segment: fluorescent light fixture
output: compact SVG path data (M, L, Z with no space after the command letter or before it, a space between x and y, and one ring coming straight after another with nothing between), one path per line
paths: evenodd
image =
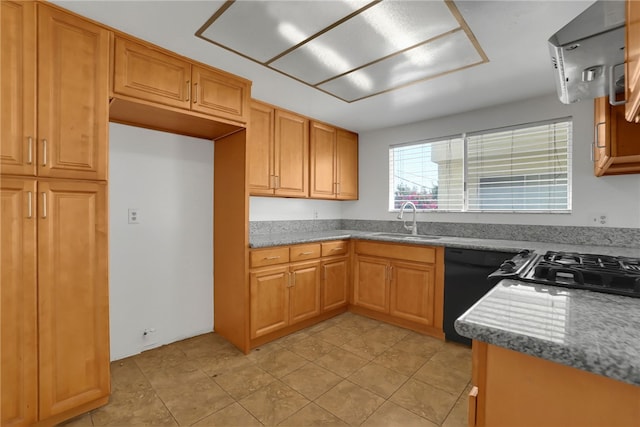
M365 1L351 0L277 1L238 1L225 1L195 35L347 102L353 102L415 83L487 62L487 58L452 0L387 0Z

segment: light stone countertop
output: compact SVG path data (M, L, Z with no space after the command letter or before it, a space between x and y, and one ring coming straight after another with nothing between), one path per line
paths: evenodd
M287 233L259 234L251 234L250 239L250 248L257 248L344 239L350 238L391 242L416 245L439 246L472 249L506 251L511 251L515 253L523 249L533 250L544 253L548 250L587 253L605 255L624 256L640 258L640 248L634 248L607 246L573 245L525 241L507 240L481 239L458 237L440 236L436 239L424 239L414 240L409 234L370 232L350 230L331 230L327 231L318 231ZM397 234L399 237L390 237L389 234Z
M640 298L628 297L581 290L531 284L513 280L503 280L490 291L455 322L456 331L464 336L601 375L635 385L640 386Z

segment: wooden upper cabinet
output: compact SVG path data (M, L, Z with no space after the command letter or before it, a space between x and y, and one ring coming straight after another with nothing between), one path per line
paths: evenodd
M113 90L115 94L126 95L162 104L180 108L190 108L191 74L191 64L174 56L166 54L135 42L115 36Z
M2 373L1 380L2 395L0 413L0 426L28 426L35 423L37 415L37 391L38 377L37 342L38 332L37 328L36 237L37 218L35 202L36 192L36 181L32 179L15 179L3 177L0 181L0 198L1 208L0 223L1 245L0 249L1 265L0 307L1 319L0 323L1 357L0 369ZM3 13L6 5L2 1Z
M308 197L309 190L309 120L302 116L283 110L275 110L274 163L275 186L274 194L279 196L296 197Z
M109 33L106 29L59 10L40 3L38 9L38 132L37 152L38 176L80 179L103 180L107 179L108 137L109 39Z
M354 200L358 198L358 135L354 133L333 127L322 123L312 122L311 127L310 154L310 196L314 198L322 198L348 200Z
M358 134L340 129L339 129L337 130L337 147L336 151L337 157L336 165L337 181L337 191L336 198L344 200L358 200Z
M310 196L316 198L335 198L337 186L336 175L336 136L337 132L336 128L317 122L311 122L311 128L310 151L310 165L311 181Z
M143 125L164 130L163 126L171 126L163 121L180 121L180 117L171 116L161 117L168 112L159 112L152 107L162 105L185 110L183 117L195 112L203 115L192 114L190 120L194 121L193 126L205 128L195 132L194 137L207 132L206 125L194 120L211 117L243 123L247 121L249 113L250 82L215 69L194 63L177 55L145 43L140 43L121 36L114 36L113 95L119 100L133 98L151 103L144 105L148 108L141 112L141 106L122 105L121 101L116 102L115 121L127 122L126 114L121 109L129 112L129 122L141 121ZM218 132L222 134L234 130L223 127L219 130L211 130L214 134ZM152 118L144 117L143 113L152 116L162 115L155 124ZM189 134L176 123L175 127L183 133Z
M273 107L252 100L250 110L247 133L247 148L246 152L247 160L248 182L249 191L251 195L274 195L274 121L275 111Z
M34 2L25 2L1 1L0 6L0 77L0 174L36 175L35 145L37 137L36 128L36 8Z
M625 108L625 115L627 121L636 123L640 122L640 2L633 0L627 0L625 36L626 37L625 58L625 89L627 102Z
M38 284L39 292L38 307L39 329L39 384L40 388L39 409L40 418L44 419L108 396L110 389L109 360L109 320L107 226L107 189L105 183L53 181L38 181Z
M308 176L309 166L309 120L304 117L251 99L251 104L247 137L247 155L248 183L250 195L271 195L289 197L308 197L309 180Z
M248 84L241 80L231 78L227 75L214 70L193 65L192 70L192 74L193 86L191 100L191 108L196 111L243 122L247 122L250 96L250 88Z
M607 96L595 100L595 133L596 137L594 143L594 172L596 176L636 173L640 173L640 136L640 124L630 123L625 119L625 106L610 106Z

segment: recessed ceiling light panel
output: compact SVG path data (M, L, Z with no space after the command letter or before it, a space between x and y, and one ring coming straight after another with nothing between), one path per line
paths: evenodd
M407 85L439 76L482 63L483 59L464 32L460 30L446 35L435 40L391 56L386 59L329 81L317 87L346 101L351 102ZM358 80L362 81L365 75L370 84L366 88L352 83Z
M258 1L226 1L196 34L203 38L272 69L348 102L352 102L413 83L489 61L451 0L412 1L396 0L356 1L271 1Z

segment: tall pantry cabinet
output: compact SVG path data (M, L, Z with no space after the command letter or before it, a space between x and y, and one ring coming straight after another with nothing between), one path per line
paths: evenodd
M107 182L108 125L109 31L45 3L0 1L0 73L1 78L0 113L1 277L1 426L49 425L107 403L110 388L109 364Z

